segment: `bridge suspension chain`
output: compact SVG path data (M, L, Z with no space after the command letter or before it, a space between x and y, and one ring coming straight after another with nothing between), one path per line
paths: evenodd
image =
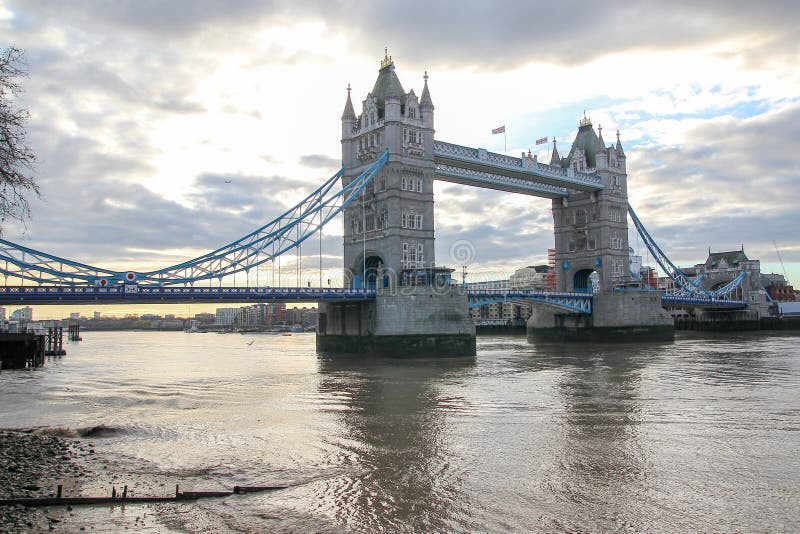
M642 238L647 248L656 260L658 264L667 274L679 288L676 294L681 296L717 299L728 297L741 283L747 275L746 271L741 272L738 276L722 287L715 290L707 290L699 285L702 277L695 281L691 280L688 276L669 259L652 237L629 204L628 212L639 234Z
M338 190L333 188L343 175L343 168L296 205L263 226L228 244L193 259L154 271L119 271L97 267L66 259L26 247L0 238L0 273L6 276L34 282L62 285L94 285L102 280L109 284L127 281L146 282L164 285L193 284L201 280L218 279L258 267L297 247L345 209L350 203L360 195L388 160L387 151L358 176Z

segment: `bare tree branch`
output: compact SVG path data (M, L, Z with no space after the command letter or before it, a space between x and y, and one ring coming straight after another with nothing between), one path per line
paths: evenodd
M25 124L29 116L28 111L15 106L15 99L23 90L19 80L27 76L26 64L22 50L12 47L0 50L0 233L2 233L2 223L9 218L24 222L30 215L30 206L25 194L33 193L38 196L40 192L33 175L36 157L26 144Z

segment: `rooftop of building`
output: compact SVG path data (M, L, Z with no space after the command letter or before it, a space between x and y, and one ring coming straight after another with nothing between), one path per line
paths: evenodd
M709 248L709 254L705 264L705 268L717 268L722 264L733 267L737 266L742 262L750 261L746 255L743 249L739 250L722 252L712 252Z

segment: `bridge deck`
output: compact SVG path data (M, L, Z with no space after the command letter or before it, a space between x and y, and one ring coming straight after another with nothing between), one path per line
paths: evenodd
M41 304L114 303L193 303L248 302L320 302L373 300L376 294L375 289L309 288L199 287L120 286L107 287L55 286L0 287L0 303Z
M436 165L435 177L439 180L548 198L567 197L568 190L585 191L589 192L601 190L604 186L600 177L595 174L580 172L544 164L525 158L517 158L480 149L472 148L441 141L434 141L434 161Z
M312 287L302 288L246 287L166 287L129 284L105 287L83 286L14 286L0 287L0 304L10 305L17 304L147 303L293 302L326 302L375 300L376 289L326 288ZM521 300L535 301L591 314L592 293L565 293L510 289L492 289L473 287L468 289L470 300L485 303ZM745 309L748 303L740 301L662 295L663 306L686 306L717 309Z

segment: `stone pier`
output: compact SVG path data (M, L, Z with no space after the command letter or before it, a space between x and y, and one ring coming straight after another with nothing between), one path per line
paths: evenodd
M660 293L651 291L618 291L593 295L593 311L592 315L564 313L539 306L534 306L533 314L528 322L527 334L530 341L560 342L564 341L595 342L635 342L670 341L674 339L674 321L670 314L662 307Z
M467 309L467 296L464 288L453 286L444 288L432 286L401 287L394 291L379 291L375 301L352 303L321 303L316 343L318 351L336 353L358 353L387 356L405 357L474 356L476 352L475 328Z

